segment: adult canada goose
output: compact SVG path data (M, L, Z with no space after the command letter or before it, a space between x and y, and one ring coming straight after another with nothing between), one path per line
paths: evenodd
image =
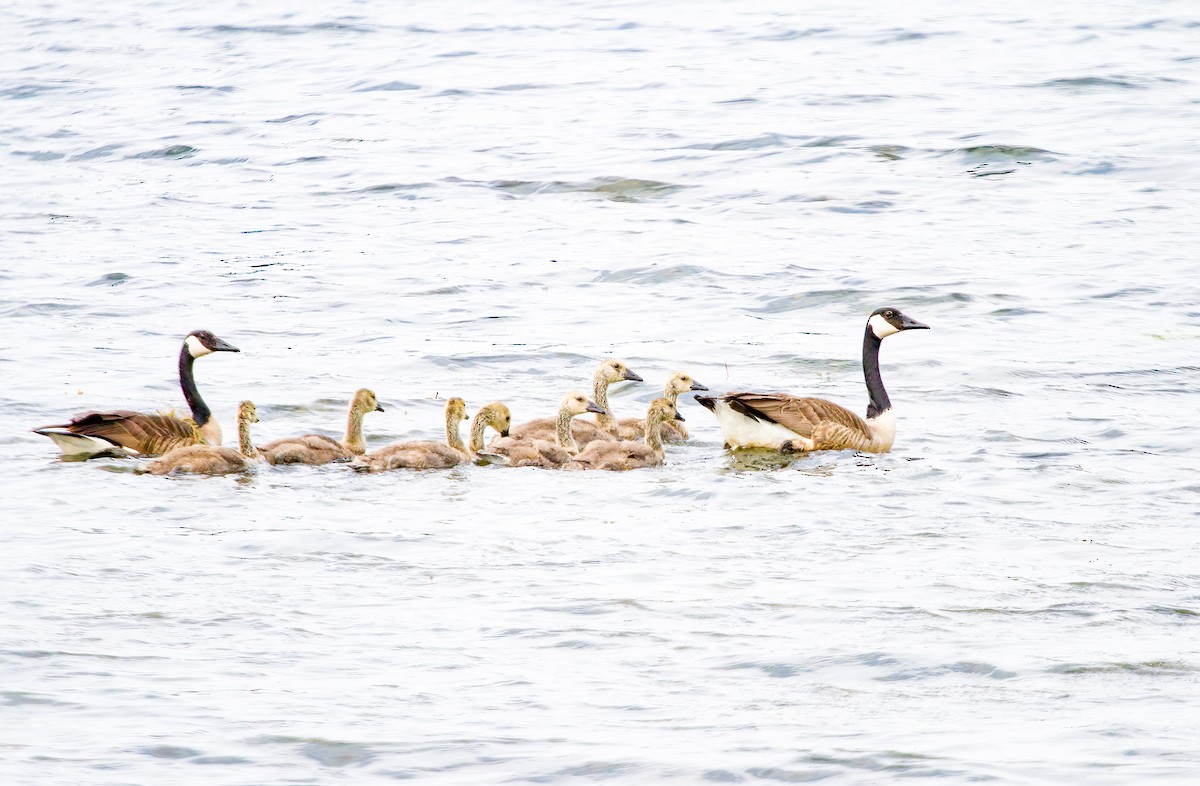
M38 428L33 431L48 437L56 443L64 454L89 458L102 455L157 455L182 446L201 444L219 445L222 437L220 426L201 397L196 385L193 370L194 359L216 352L237 352L241 351L205 329L190 332L185 338L180 352L178 366L181 389L192 413L191 419L182 419L170 414L152 414L123 410L84 413L73 418L69 423Z
M460 434L460 424L466 417L466 405L462 398L453 397L448 400L445 407L445 425L446 443L430 441L410 441L387 446L361 456L349 465L357 471L368 472L396 469L442 469L452 467L471 460Z
M189 474L220 475L243 471L259 461L260 457L252 443L250 432L250 424L258 422L255 405L249 401L242 401L238 407L237 421L239 440L239 450L214 445L192 445L176 448L162 456L149 462L142 471L147 474L164 475Z
M363 436L363 418L366 413L385 410L378 402L374 391L363 388L355 392L350 404L344 441L340 442L325 435L310 434L273 441L258 448L264 459L272 465L293 464L321 465L340 460L348 460L365 453L365 442Z
M677 406L678 395L691 391L709 391L706 386L697 382L689 375L683 372L674 372L665 385L664 397ZM646 418L624 418L619 421L618 434L622 440L636 440L642 437L645 431ZM661 431L663 442L676 443L687 441L689 435L681 417L677 420L668 420L662 424Z
M642 381L641 377L629 369L621 360L607 359L600 364L593 378L593 401L605 414L598 414L595 423L577 419L571 424L572 437L581 445L597 439L615 440L617 424L608 405L607 390L610 385L619 381ZM556 440L558 421L557 417L539 419L520 424L512 429L512 437L522 439Z
M490 452L506 457L510 466L531 466L554 469L559 468L580 450L572 434L571 423L575 416L588 412L600 414L604 411L579 390L567 394L561 401L556 424L555 442L536 438L503 437L493 440L489 447Z
M661 434L663 425L685 419L677 413L676 404L664 396L651 401L645 420L643 441L593 441L586 446L562 468L569 470L600 470L621 471L661 465L663 458L663 445Z
M839 405L820 398L802 398L784 394L739 392L713 397L697 397L697 401L715 413L721 427L728 448L766 447L788 452L849 449L880 453L889 451L895 438L896 418L881 378L878 356L882 339L904 330L929 329L926 325L907 316L898 309L886 307L875 310L867 320L863 348L863 369L870 400L865 419Z

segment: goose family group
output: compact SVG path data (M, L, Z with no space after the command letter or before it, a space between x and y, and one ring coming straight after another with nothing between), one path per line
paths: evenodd
M33 429L53 440L64 454L78 459L105 456L154 457L138 471L158 475L193 474L221 475L243 471L257 464L343 464L362 472L414 469L443 469L470 462L545 469L622 471L657 466L664 461L664 443L680 443L690 437L676 406L682 393L709 391L685 372L676 372L665 382L664 395L651 401L644 418L615 418L608 402L608 387L619 381L644 381L620 360L606 359L595 372L591 396L579 390L565 394L554 416L513 425L510 409L502 402L487 403L471 418L467 443L462 440L461 423L469 417L465 400L456 397L446 400L444 441L407 441L368 451L362 431L365 414L384 410L371 389L359 389L351 399L343 439L312 433L255 446L250 427L259 420L254 402L242 401L237 412L238 449L222 447L222 430L198 391L193 365L200 356L240 350L207 330L196 330L185 336L179 357L179 380L192 417L122 410L84 413L63 424ZM760 392L734 392L712 396L696 395L697 402L715 414L728 449L763 448L787 453L845 449L881 453L892 449L897 422L880 374L879 353L882 340L901 331L929 328L892 307L875 309L866 322L862 358L869 403L865 418L827 399ZM497 434L487 443L488 428ZM577 417L593 413L593 421Z

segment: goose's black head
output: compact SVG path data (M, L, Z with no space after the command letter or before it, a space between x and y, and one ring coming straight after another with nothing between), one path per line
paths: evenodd
M238 348L230 344L209 331L205 330L197 330L189 333L185 338L184 343L188 352L194 359L217 351L240 352Z
M881 339L904 330L917 329L929 329L929 326L909 317L895 307L883 307L874 311L868 320L867 328L877 339Z

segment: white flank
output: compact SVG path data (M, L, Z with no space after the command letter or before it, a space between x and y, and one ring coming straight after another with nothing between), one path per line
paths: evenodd
M868 323L872 329L877 338L881 339L899 332L897 328L885 319L879 313L871 316Z
M134 453L103 439L56 430L41 430L36 432L48 437L56 444L64 455L73 456L98 456L102 454L117 455L135 455Z
M185 340L185 345L187 346L189 354L194 358L198 358L213 352L207 347L194 335L188 335Z
M733 448L743 448L758 447L778 449L784 441L804 438L791 430L771 421L753 419L734 411L724 400L716 399L714 412L720 425L726 442Z
M866 422L872 433L873 440L885 451L890 449L895 439L897 424L897 418L894 408L890 408L874 418L868 418Z

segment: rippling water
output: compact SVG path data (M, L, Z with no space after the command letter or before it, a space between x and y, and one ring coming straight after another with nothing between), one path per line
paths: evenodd
M295 12L282 5L149 2L104 6L20 3L8 9L0 53L1 192L0 343L3 491L0 773L5 783L164 784L392 783L809 782L1192 783L1200 766L1196 448L1200 336L1196 145L1199 18L1193 3L810 4L744 3L335 3ZM198 362L201 389L231 435L236 401L257 401L259 440L341 428L345 399L366 384L388 409L366 420L371 445L438 434L442 399L507 400L519 420L544 415L605 356L619 356L648 381L612 391L618 415L638 415L671 371L682 368L713 389L784 389L866 407L858 354L866 314L894 304L934 329L886 341L882 368L901 421L892 454L727 455L710 413L684 402L693 438L657 470L618 475L468 467L456 471L360 476L338 467L265 469L245 480L134 476L131 461L64 462L32 428L89 408L181 406L173 364L182 334L205 326L244 350Z

